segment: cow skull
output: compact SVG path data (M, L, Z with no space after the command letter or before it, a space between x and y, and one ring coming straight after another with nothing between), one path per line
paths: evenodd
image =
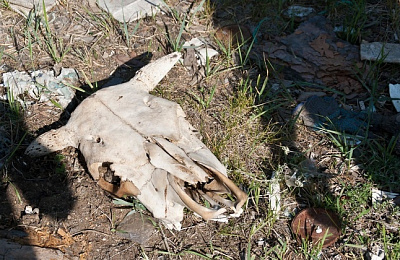
M65 126L45 133L30 144L26 151L29 156L39 156L71 146L79 149L85 158L89 172L102 188L120 197L127 195L136 196L155 217L159 219L169 228L180 229L184 207L189 208L206 220L216 219L231 216L235 217L241 214L243 205L247 199L247 195L234 184L227 176L226 169L198 138L198 133L188 122L182 109L177 103L147 93L156 86L180 58L180 54L172 53L142 68L129 82L102 89L88 97L78 106ZM220 194L233 194L236 198L236 202L225 198ZM207 200L212 207L207 208L199 202ZM232 212L228 215L224 214L228 210Z

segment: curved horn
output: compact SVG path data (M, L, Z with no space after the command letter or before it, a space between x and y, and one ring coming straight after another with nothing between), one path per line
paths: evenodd
M215 218L216 218L225 212L226 212L226 208L222 208L217 210L213 210L200 205L200 204L196 203L191 197L182 190L176 182L176 177L169 173L167 174L168 180L169 182L182 201L183 201L188 208L193 211L200 215L203 219L208 220Z
M210 168L200 162L197 163L201 164L204 167L212 172L215 176L217 178L228 188L229 188L231 192L236 198L235 208L233 210L237 213L241 213L242 211L241 207L243 206L246 201L248 197L246 193L245 193L233 183L230 179L220 172L212 168Z

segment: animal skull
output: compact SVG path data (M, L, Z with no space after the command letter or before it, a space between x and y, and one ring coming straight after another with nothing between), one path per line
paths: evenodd
M226 169L198 138L197 132L185 118L185 113L177 103L147 93L156 86L180 58L180 54L172 53L144 67L129 82L102 89L88 97L78 106L65 126L45 133L32 142L25 152L31 156L39 156L71 146L79 149L85 158L90 173L102 188L120 197L127 195L136 196L155 217L159 219L169 228L180 230L184 207L188 207L206 220L228 217L222 214L231 209L233 218L243 213L241 208L248 196L227 177ZM235 202L219 196L225 193L232 194L237 198ZM208 201L213 208L207 208L199 204L201 198Z

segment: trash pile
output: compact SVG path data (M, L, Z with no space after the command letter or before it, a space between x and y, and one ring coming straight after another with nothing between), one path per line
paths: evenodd
M3 87L5 87L7 93L0 97L1 100L18 101L23 108L35 101L44 103L50 101L55 102L64 110L71 102L75 95L74 87L78 85L78 75L75 69L66 68L62 68L60 74L56 76L54 75L54 71L46 71L38 70L29 73L17 71L9 72L3 74ZM27 98L24 97L26 93Z

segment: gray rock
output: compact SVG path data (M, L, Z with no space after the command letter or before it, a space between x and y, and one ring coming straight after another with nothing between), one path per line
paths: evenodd
M160 0L99 0L98 3L99 7L108 12L117 20L120 22L130 22L155 14L160 11L160 7L165 3Z
M151 217L149 216L138 213L128 214L124 219L117 227L117 234L120 236L131 240L142 245L146 245L150 238L157 231L151 220L150 221Z
M37 12L38 13L42 13L43 7L43 0L28 0L30 1L24 0L8 0L8 4L9 3L11 8L16 12L26 17L29 12L34 8L36 8ZM50 10L57 4L57 0L44 0L44 3L46 8L46 12Z
M369 60L374 61L378 60L383 59L383 62L392 63L400 63L400 44L389 43L375 42L370 43L363 41L360 46L360 55L362 60Z
M298 22L305 21L310 15L315 13L315 11L313 8L309 7L305 7L296 5L291 5L293 6L289 6L283 13L283 16L289 19L294 19Z

